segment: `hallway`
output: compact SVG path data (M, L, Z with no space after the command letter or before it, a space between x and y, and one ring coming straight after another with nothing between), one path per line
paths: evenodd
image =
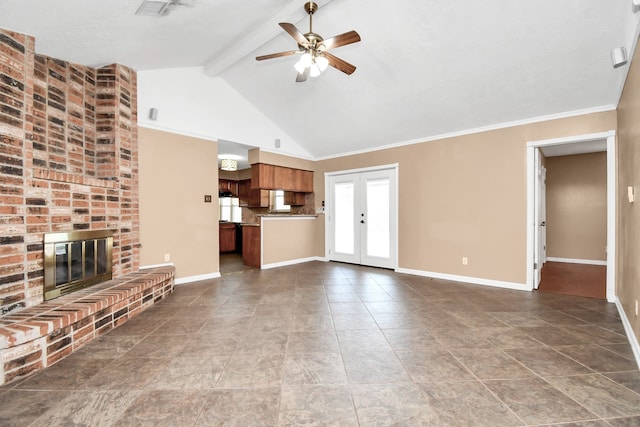
M606 299L606 266L556 262L551 262L547 261L542 269L539 291L552 292L568 295L579 296L602 299Z

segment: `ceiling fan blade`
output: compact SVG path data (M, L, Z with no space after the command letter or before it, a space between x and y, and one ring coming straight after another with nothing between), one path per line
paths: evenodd
M324 44L326 50L332 49L338 47L354 43L361 41L359 34L355 31L349 31L349 32L335 36L323 41L322 44Z
M306 67L303 73L298 73L297 77L296 78L296 82L305 82L307 79L310 73L310 67Z
M256 60L260 61L270 59L287 56L293 55L299 52L298 50L291 50L293 51L288 51L264 55L256 57Z
M304 46L308 46L309 42L306 38L303 33L298 30L293 24L289 23L279 23L280 26L291 36L296 40L299 45Z
M356 70L355 66L325 51L324 54L328 60L330 66L331 66L349 75L350 75Z

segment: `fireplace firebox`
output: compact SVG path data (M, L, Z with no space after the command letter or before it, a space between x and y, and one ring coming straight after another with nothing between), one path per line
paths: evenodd
M83 230L77 231L45 234L44 239L44 301L50 300L82 288L108 280L112 279L113 230Z

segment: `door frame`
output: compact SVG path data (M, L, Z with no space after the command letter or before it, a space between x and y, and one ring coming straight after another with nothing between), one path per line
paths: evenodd
M609 302L615 302L616 298L615 290L616 256L616 149L615 142L616 138L615 130L605 132L544 140L530 141L527 144L527 218L526 281L527 289L534 290L534 281L536 276L534 268L535 256L535 236L538 231L538 226L535 222L537 207L535 193L535 182L538 172L538 166L536 162L536 151L548 146L585 143L600 140L606 140L607 166L607 260L606 287L606 297Z
M328 172L325 172L324 176L325 198L325 203L324 212L325 222L324 226L325 230L325 260L330 261L331 234L329 214L331 210L329 195L331 194L330 189L330 177L349 174L387 170L393 170L395 177L395 189L394 187L395 196L390 208L393 212L394 219L391 223L393 230L392 246L391 250L394 258L392 268L394 271L398 269L398 264L399 216L399 163L384 165Z

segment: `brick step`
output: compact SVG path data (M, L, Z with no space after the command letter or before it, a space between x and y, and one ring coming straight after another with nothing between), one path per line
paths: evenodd
M0 385L31 375L65 357L100 335L120 325L164 298L173 291L175 276L175 266L163 266L130 273L108 281L85 288L59 298L0 317Z

